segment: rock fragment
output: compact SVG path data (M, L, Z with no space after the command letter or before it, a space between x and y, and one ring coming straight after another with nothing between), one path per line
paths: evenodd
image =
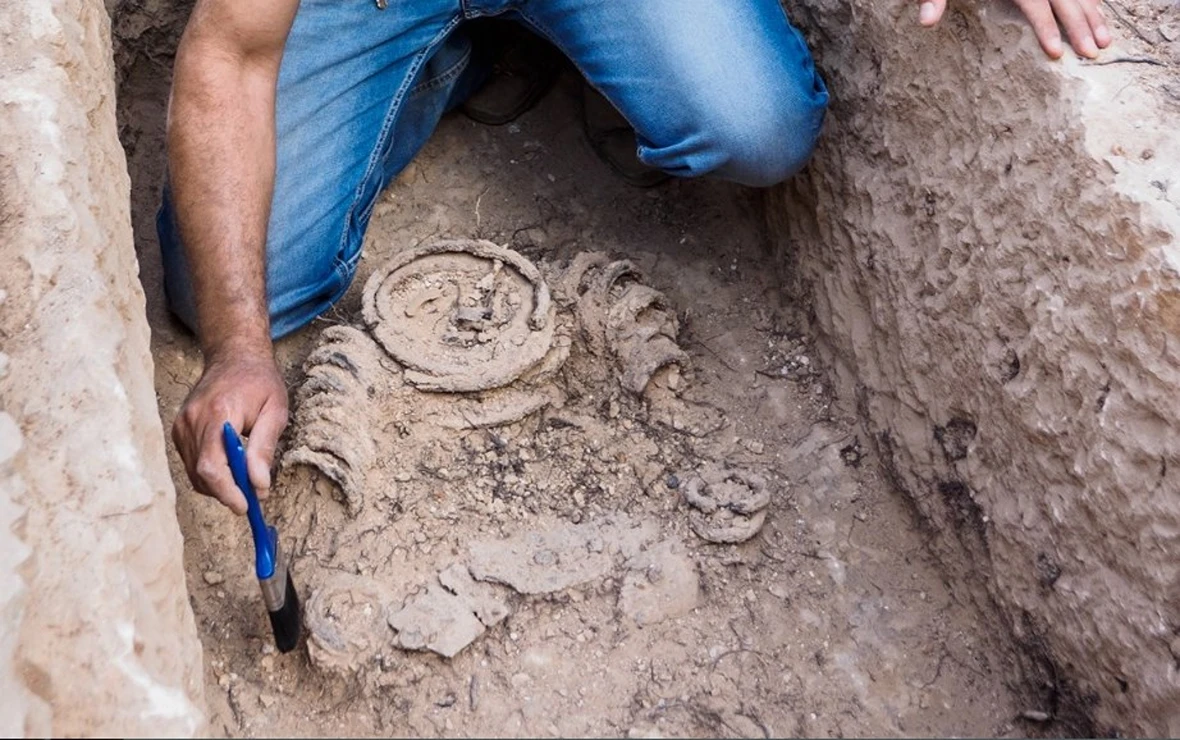
M456 563L443 570L438 577L438 585L429 585L424 593L411 597L401 609L389 616L388 625L398 632L394 643L406 650L429 650L445 657L452 657L483 634L486 629L501 622L509 613L508 606L501 597L500 589L490 584L475 581L464 565Z
M429 586L424 593L411 598L404 607L388 617L388 624L397 632L396 645L407 650L428 650L448 658L452 657L482 634L486 628L476 616L467 601L439 586Z
M477 542L471 546L468 563L472 576L478 580L504 584L523 594L553 593L606 576L612 570L614 552L622 553L627 556L637 553L642 545L655 539L654 527L649 523L634 523L621 516L579 524L560 523L541 530L529 530L508 539Z

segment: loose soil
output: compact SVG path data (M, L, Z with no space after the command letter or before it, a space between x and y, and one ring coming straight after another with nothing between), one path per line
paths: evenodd
M626 186L595 158L580 133L576 80L567 75L538 108L511 125L490 129L453 114L376 205L356 283L338 306L277 348L295 404L270 513L279 523L307 609L312 638L290 655L275 655L255 582L246 522L191 491L175 451L170 449L192 602L205 648L212 733L229 735L847 735L1012 736L1036 731L1017 715L1026 710L1006 639L943 578L907 505L889 488L852 418L835 405L803 328L807 308L786 302L764 239L758 193L722 183L678 180L646 192ZM396 256L444 239L485 240L526 257L553 290L560 362L487 389L421 389L392 357L363 306L365 283ZM128 70L119 114L133 179L134 220L150 319L161 413L168 426L202 367L195 341L166 314L152 219L162 170L162 125L167 81L146 61ZM608 312L628 286L651 299L627 326L653 322L654 331L614 333L578 312L588 289L558 290L572 266L590 261L600 270L621 259L634 265L625 284L598 296ZM339 371L330 410L317 415L315 380ZM660 341L660 361L627 365L635 345ZM341 346L350 363L326 361Z

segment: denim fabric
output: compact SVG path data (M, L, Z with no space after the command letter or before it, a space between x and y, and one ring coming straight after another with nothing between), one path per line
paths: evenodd
M282 336L313 320L345 292L355 272L366 225L380 191L415 156L445 111L466 97L486 72L468 64L472 50L460 27L464 19L501 15L524 23L556 44L637 129L640 160L680 177L711 175L749 185L766 186L789 177L805 164L819 135L828 96L803 40L775 0L389 0L383 10L372 0L302 0L287 42L279 76L276 115L278 149L276 179L267 237L267 287L274 336ZM196 325L194 301L167 188L158 219L169 305L190 328Z

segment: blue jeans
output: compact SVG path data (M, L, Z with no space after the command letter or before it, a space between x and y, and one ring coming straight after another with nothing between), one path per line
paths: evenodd
M523 23L564 51L590 83L603 93L636 128L640 160L679 177L711 175L749 185L766 186L788 178L807 162L820 130L828 97L801 34L791 26L777 0L392 0L383 10L372 0L302 0L286 45L279 76L276 108L277 168L267 241L267 286L273 336L282 336L310 322L342 296L354 276L367 223L380 192L417 153L446 111L467 96L482 73L469 63L472 48L459 28L464 19L500 15ZM157 220L169 306L189 327L196 327L195 303L167 186Z

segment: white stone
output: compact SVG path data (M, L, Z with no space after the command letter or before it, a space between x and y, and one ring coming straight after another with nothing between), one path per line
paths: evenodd
M130 224L129 183L123 151L116 135L114 74L108 14L102 0L0 2L0 38L4 38L3 82L0 86L0 184L6 214L0 221L0 290L4 295L0 331L10 363L0 387L5 421L0 423L0 689L0 734L72 736L190 736L205 731L201 650L187 596L180 537L155 394L148 332ZM12 428L18 429L23 442L14 447Z

